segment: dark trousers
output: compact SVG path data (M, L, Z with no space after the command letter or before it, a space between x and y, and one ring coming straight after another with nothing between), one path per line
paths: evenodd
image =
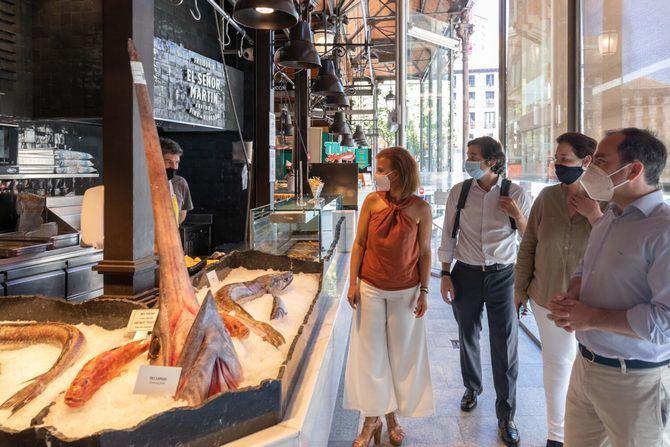
M503 270L485 272L466 267L457 262L451 274L456 299L453 304L453 311L459 327L460 359L463 380L465 387L478 393L482 392L482 378L479 343L481 328L481 322L484 305L487 309L493 376L496 393L496 413L499 420L513 420L516 404L516 384L518 372L518 357L517 353L518 335L518 321L514 304L514 269L513 265Z

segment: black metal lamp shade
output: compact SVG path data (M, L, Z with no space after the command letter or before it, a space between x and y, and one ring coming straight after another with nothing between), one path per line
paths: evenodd
M290 30L290 39L275 55L275 63L285 68L304 69L321 68L321 60L319 54L313 44L312 32L309 23L301 21Z
M239 23L250 28L268 30L275 30L291 28L296 25L299 19L299 15L293 0L238 0L235 4L233 14L233 18Z
M349 99L344 93L337 93L333 94L326 95L326 107L331 109L338 108L349 108L351 107Z
M345 115L343 111L336 111L333 122L329 128L329 133L342 135L351 133L350 128L346 121Z
M353 139L357 141L360 141L365 140L366 137L361 125L357 125L356 128L356 129L353 135Z
M285 136L293 136L294 132L290 114L286 108L283 108L281 112L279 122L278 120L277 133Z
M315 83L312 88L312 93L320 95L328 95L338 93L344 94L344 88L335 71L335 67L333 61L330 59L323 59L321 62L321 66Z
M350 147L357 147L357 145L350 134L343 134L342 137L340 144L341 146Z

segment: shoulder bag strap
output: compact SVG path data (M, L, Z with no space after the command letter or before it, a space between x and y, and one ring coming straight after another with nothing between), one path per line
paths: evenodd
M460 219L461 211L464 207L470 190L472 185L473 179L467 179L463 184L458 201L457 208L451 237L455 239L458 233L460 225Z

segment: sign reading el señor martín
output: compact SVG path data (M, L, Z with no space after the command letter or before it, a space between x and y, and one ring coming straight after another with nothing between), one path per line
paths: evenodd
M207 58L165 39L154 38L154 99L155 117L159 119L229 129L234 129L234 119L232 115L232 108L223 70L223 66L220 62ZM238 70L228 67L229 76L239 115L242 115L242 100L243 74Z

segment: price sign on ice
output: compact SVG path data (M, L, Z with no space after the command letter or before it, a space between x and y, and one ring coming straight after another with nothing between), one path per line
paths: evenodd
M206 273L206 277L209 283L210 287L214 286L215 282L218 282L218 277L215 270L213 270Z
M168 367L160 366L142 365L138 374L133 394L164 394L174 396L176 392L182 368L178 367Z
M153 330L159 311L158 309L137 309L132 311L127 327L127 332L133 332L142 331L149 332Z

